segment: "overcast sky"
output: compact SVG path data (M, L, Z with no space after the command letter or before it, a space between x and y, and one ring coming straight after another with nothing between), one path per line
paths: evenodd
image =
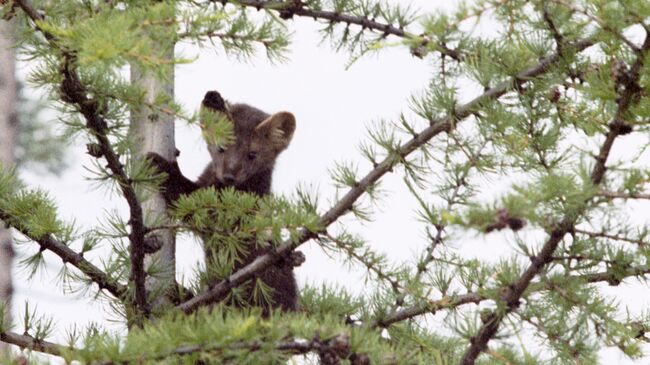
M246 102L270 113L282 110L292 111L297 119L297 129L291 146L281 156L275 169L273 191L279 194L293 192L297 184L311 184L318 187L323 208L327 208L336 196L327 171L338 161L358 162L362 174L368 171L368 165L359 158L358 145L366 136L366 127L373 121L394 118L407 109L410 95L421 91L438 71L428 61L415 58L404 48L387 49L376 56L365 57L346 70L348 55L335 53L327 42L322 42L317 30L321 27L310 20L299 19L288 23L294 32L289 60L281 64L271 64L261 55L246 63L239 63L212 49L199 50L181 44L176 50L183 54L199 56L195 63L176 67L176 99L189 110L195 110L207 90L217 90L231 102ZM350 229L363 235L377 251L386 252L396 262L411 260L427 245L422 224L417 221L414 201L403 186L400 176L387 175L382 183L387 193L373 222L362 225L355 223L348 225ZM46 188L58 205L63 219L76 221L79 226L92 227L107 209L124 209L124 201L101 190L94 190L83 177L89 175L82 167L89 162L80 143L70 147L71 168L60 178L24 173L23 177L28 185ZM92 300L64 297L52 278L60 267L60 261L50 255L44 274L28 283L24 272L16 272L16 287L14 311L19 319L25 300L38 304L40 312L52 316L64 329L94 321L105 324L111 317L101 305L93 304ZM300 247L308 259L296 272L300 284L337 283L357 292L363 290L364 284L360 272L351 272L326 256L315 244L309 243ZM180 151L179 164L185 175L191 178L197 177L210 159L197 127L188 127L182 122L178 122L176 144ZM511 234L505 232L484 236L472 235L468 241L455 246L460 254L494 261L513 252L514 245L503 240ZM177 244L179 275L187 276L201 259L201 245L188 237L182 237ZM648 306L648 295L640 296L632 289L617 289L624 303L630 304L635 311ZM412 4L424 13L452 7L456 1L420 1L399 1ZM605 350L602 358L618 363L624 363L615 351ZM476 90L462 90L461 99L468 99L476 94ZM487 27L481 32L495 32ZM496 188L486 183L485 189ZM644 207L635 207L640 213Z

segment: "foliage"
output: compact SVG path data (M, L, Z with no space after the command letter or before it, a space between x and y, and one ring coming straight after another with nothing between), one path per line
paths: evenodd
M624 311L599 283L615 286L632 279L648 281L648 228L631 223L628 201L647 200L650 175L643 161L648 143L633 146L633 157L615 157L611 147L634 136L647 137L650 115L650 5L644 1L482 0L459 4L453 12L429 14L373 0L309 0L304 2L255 0L124 2L15 0L2 5L0 12L25 24L19 39L23 55L36 65L29 82L48 91L69 131L88 141L96 180L126 198L132 215L107 214L104 224L83 233L60 221L46 193L22 187L10 173L0 174L0 218L25 235L26 244L39 245L39 252L22 263L36 273L45 249L63 258L65 269L59 279L105 297L131 328L126 336L94 328L72 333L65 347L46 342L53 325L26 309L24 336L2 327L1 340L84 363L279 363L297 354L320 364L488 364L596 364L601 347L617 347L627 358L642 359L649 317ZM232 128L225 115L188 112L162 96L147 104L146 93L123 76L126 65L136 66L163 79L172 66L192 59L167 59L158 43L189 42L198 47L214 47L245 61L261 50L274 62L286 58L291 38L287 19L304 16L322 24L323 38L350 55L350 62L388 47L399 47L431 63L433 76L427 88L413 95L405 111L394 119L375 123L360 150L370 170L343 162L331 168L332 182L341 192L330 209L321 208L318 194L299 188L294 198L258 197L229 190L203 189L179 199L171 209L174 230L197 234L215 259L189 290L178 285L178 292L143 293L142 260L131 260L146 245L145 234L168 227L153 218L143 222L141 204L159 189L162 178L146 161L130 154L129 109L142 106L203 126L206 140L220 144L232 143ZM332 256L367 271L368 290L359 297L331 287L301 289L301 309L295 313L273 313L264 318L257 308L234 309L219 303L310 239ZM367 221L385 202L380 182L389 171L398 174L416 202L427 242L413 262L392 262L360 234L352 233L339 218L351 211L354 222ZM490 234L506 241L516 249L508 257L468 259L455 250L473 236ZM82 255L104 244L113 252L98 268ZM261 246L269 252L237 270L245 251ZM493 22L500 32L490 37L467 25ZM149 311L156 300L166 295L175 306ZM464 103L465 89L484 91ZM154 264L144 273L151 278L159 274ZM270 289L258 284L261 301ZM485 189L485 181L501 189Z

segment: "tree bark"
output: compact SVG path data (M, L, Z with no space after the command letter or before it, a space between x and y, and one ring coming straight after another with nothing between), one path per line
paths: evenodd
M143 157L150 152L155 152L170 161L175 159L174 117L151 107L161 96L165 100L173 100L174 92L174 66L166 66L165 79L161 80L152 74L145 72L135 65L131 65L131 84L140 86L145 92L145 105L136 110L132 110L131 131L135 148L134 152L136 157ZM175 234L169 230L156 230L147 237L147 241L160 248L155 253L145 255L145 268L148 269L155 264L155 274L148 276L146 282L149 301L154 312L171 304L170 297L175 289ZM143 203L144 216L148 226L155 224L165 224L169 222L166 210L166 203L161 194L156 194ZM161 47L167 47L164 51L166 59L172 60L174 56L174 44L160 44Z
M0 21L0 160L1 168L7 170L14 166L15 158L16 124L17 120L16 113L16 94L17 88L15 74L15 62L13 28L11 23L7 21ZM8 324L11 320L12 277L11 273L13 254L11 233L0 220L0 303L5 303L4 316L3 320ZM0 352L6 351L7 345L0 342Z

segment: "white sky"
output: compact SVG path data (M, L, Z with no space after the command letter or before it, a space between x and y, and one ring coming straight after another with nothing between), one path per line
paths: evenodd
M310 20L299 19L289 23L294 33L289 62L272 65L261 55L244 64L208 49L202 51L180 46L183 55L200 55L196 62L178 67L176 73L176 99L189 110L197 108L206 90L217 90L231 102L246 102L268 112L287 110L296 114L298 126L291 147L280 157L275 171L273 189L275 193L291 193L299 183L318 185L323 209L327 208L336 196L327 171L338 161L359 161L361 175L369 169L360 159L357 146L366 137L366 126L373 121L393 118L407 109L410 95L421 91L438 71L427 61L415 58L404 48L387 49L376 56L365 57L346 71L347 54L335 54L326 42L321 43L317 25ZM378 251L385 252L396 262L413 259L427 244L423 225L417 221L414 201L406 191L399 176L389 175L383 179L383 187L388 191L383 206L372 223L347 225L351 230L361 233ZM114 208L123 209L125 205L118 197L109 196L101 190L92 190L82 176L88 176L83 167L88 161L83 144L76 144L70 148L71 168L60 178L22 174L27 184L47 189L58 205L63 219L76 221L79 226L92 227L105 210ZM50 254L46 271L28 283L24 272L15 272L16 287L14 312L19 319L26 299L38 305L39 312L52 316L62 329L93 322L106 323L110 318L103 307L87 299L75 299L63 296L52 278L60 267L60 261ZM308 259L297 271L298 283L336 283L357 291L364 290L361 272L350 272L329 258L314 244L309 243L300 247ZM186 176L193 178L199 175L209 158L198 130L179 121L176 142L181 154L178 162ZM457 247L462 255L484 258L491 261L510 254L514 246L502 240L511 233L496 233L485 237L472 235L470 241ZM183 236L177 244L179 274L189 274L201 257L201 249L198 243ZM623 303L631 304L636 311L650 304L647 295L639 297L637 285L626 290L617 290ZM453 7L456 1L420 1L409 1L425 13ZM606 362L625 364L615 351L605 350L601 354ZM475 95L473 90L460 92L463 99Z

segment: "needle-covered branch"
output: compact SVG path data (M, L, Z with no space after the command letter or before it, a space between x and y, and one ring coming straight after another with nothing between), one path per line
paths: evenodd
M645 240L618 235L605 232L595 232L582 229L576 228L574 233L582 234L590 237L610 239L611 240L631 243L639 246L640 247L644 247L650 245L650 241L645 241Z
M402 144L397 151L398 156L388 156L364 177L360 180L324 214L320 217L321 227L326 228L352 209L357 200L370 188L407 156L441 133L449 131L455 124L468 117L480 109L482 104L497 99L507 92L518 88L528 80L546 72L552 64L558 61L559 56L556 52L541 60L538 64L519 73L515 78L489 89L479 96L454 110L454 115L439 119L430 121L430 125L416 134L412 139ZM303 230L299 238L294 241L286 241L276 247L269 253L257 258L251 263L234 273L227 279L206 290L190 300L176 307L187 313L193 312L200 307L223 299L229 290L242 284L251 278L257 273L269 267L300 245L310 239L315 237L315 233ZM577 53L593 45L592 40L583 40L571 45Z
M311 9L308 3L300 1L278 1L256 0L231 1L227 0L210 0L214 2L231 3L237 5L251 7L259 9L273 10L278 12L282 18L289 19L296 16L327 21L331 23L337 23L349 25L353 24L365 29L379 33L385 36L391 35L400 38L419 41L418 47L412 49L412 54L420 56L418 49L429 45L433 41L425 36L419 36L408 32L401 26L397 26L387 23L383 23L367 16L360 16L347 14L338 10L333 10ZM446 46L447 45L441 43L436 45L436 49L443 55L458 61L462 58L459 52Z
M11 225L22 234L39 244L42 250L48 250L60 257L64 264L68 263L74 266L91 280L98 285L99 289L104 289L117 298L122 300L126 299L127 293L127 288L112 278L102 270L86 259L81 254L76 252L63 243L59 241L49 234L39 237L31 237L28 230L19 222L0 212L0 219L7 222L11 222Z
M433 301L423 302L420 304L405 308L390 314L384 318L380 318L370 324L371 327L387 328L393 324L425 314L435 314L442 310L455 308L467 304L476 304L491 299L488 295L475 292L470 292L446 297ZM592 273L580 275L570 275L565 279L558 276L558 280L576 281L594 284L595 283L607 283L614 286L629 278L640 278L650 275L650 267L629 267L625 268L620 271L608 271ZM558 285L554 283L555 278L548 281L540 281L530 284L526 290L530 293L552 290ZM493 290L493 292L502 292L509 289L504 287Z
M643 200L650 200L650 194L636 193L631 193L612 191L602 191L596 194L605 198L620 199Z
M23 335L12 332L0 332L0 341L8 344L15 345L21 348L57 356L62 356L62 349L66 347L62 345L38 339L28 335Z
M249 353L253 353L261 351L272 351L288 355L305 355L311 353L319 355L322 364L329 364L322 359L334 360L367 358L367 355L354 353L350 351L350 339L348 335L344 334L340 334L327 339L322 339L317 334L310 341L296 340L289 340L271 345L256 341L248 342L238 342L226 344L213 345L209 343L200 345L191 345L183 346L167 351L161 351L159 355L151 358L140 358L129 360L98 362L94 364L99 365L119 365L136 364L147 362L163 361L172 357L182 357L189 356L201 353L210 353L219 354L237 351L245 351Z
M487 347L488 342L495 336L502 321L508 313L517 309L520 304L520 300L531 283L534 277L538 275L552 260L553 253L567 233L574 231L577 220L580 214L585 212L587 201L579 214L567 214L550 233L548 238L537 255L531 257L531 264L524 272L505 292L501 299L505 306L496 310L484 318L482 327L470 340L471 344L460 361L459 365L473 365L476 359ZM646 34L643 50L639 55L625 77L619 78L622 91L617 102L618 106L598 155L590 176L591 182L594 186L598 186L604 178L607 160L610 154L613 144L617 137L630 131L624 118L635 98L642 90L637 83L639 79L639 74L650 46L650 35Z
M64 49L60 49L63 60L60 70L63 77L61 84L61 96L63 100L76 106L78 110L85 118L87 128L91 130L97 141L99 148L95 156L104 157L110 170L129 206L131 231L129 236L130 242L132 279L135 285L135 305L140 314L147 316L149 311L146 294L145 283L145 274L143 261L145 252L144 242L145 228L142 209L131 180L127 174L119 156L115 151L108 137L108 124L102 115L102 110L99 102L91 98L86 88L80 79L75 66L75 56ZM25 0L14 0L15 4L26 13L33 22L35 29L42 33L51 45L56 48L60 46L53 35L43 28L39 23L45 21L44 17L38 12Z

